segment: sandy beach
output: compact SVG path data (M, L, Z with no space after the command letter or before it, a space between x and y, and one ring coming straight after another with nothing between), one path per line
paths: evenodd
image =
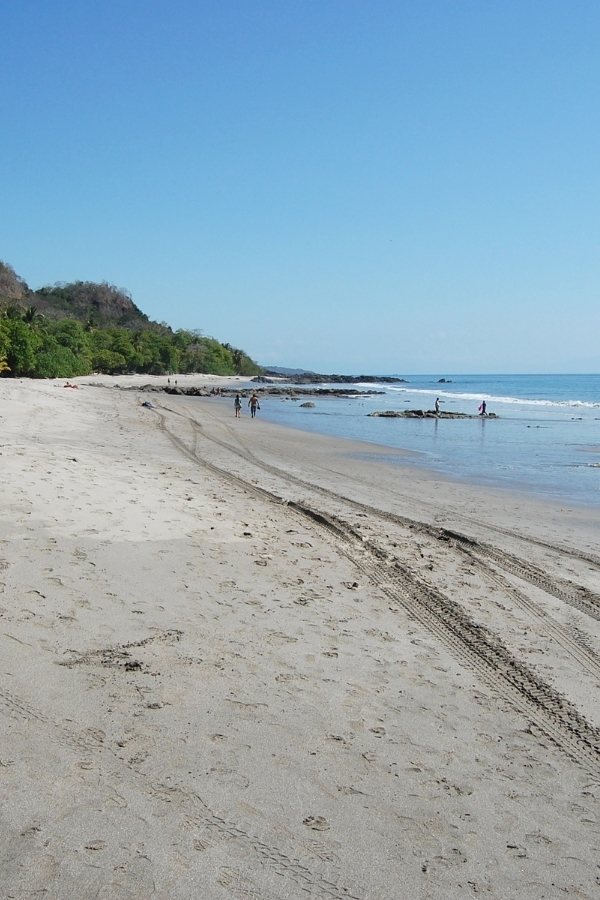
M141 387L152 378L78 378L76 390L58 382L0 379L0 651L1 898L267 900L314 897L341 900L597 897L600 884L600 525L596 510L537 503L525 497L455 483L389 460L390 448L369 447L279 428L244 412L236 421L230 399L173 397L114 387ZM181 375L178 383L235 384L235 380Z

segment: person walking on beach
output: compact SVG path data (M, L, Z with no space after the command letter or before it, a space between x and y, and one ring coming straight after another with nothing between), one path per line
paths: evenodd
M486 402L484 399L479 407L479 412L481 416L486 416L487 406Z
M255 393L253 393L248 403L251 413L251 418L255 418L257 409L260 409L260 405L257 397Z
M440 409L440 399L438 396L435 401L435 411L436 415L439 415Z
M234 402L235 417L240 419L241 415L241 398L238 392L235 397Z

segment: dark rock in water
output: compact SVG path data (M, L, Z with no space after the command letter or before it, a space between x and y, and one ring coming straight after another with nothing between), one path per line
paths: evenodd
M494 413L490 413L483 416L476 414L471 414L456 412L449 412L441 411L437 413L433 410L409 409L410 410L394 411L392 410L378 411L366 414L371 417L394 418L417 418L421 419L425 418L438 419L496 419L499 417Z
M251 379L252 383L257 383L272 384L274 383L272 379L267 377L263 375L259 375Z
M310 401L306 401L308 402L301 403L300 406L302 408L315 408L315 403Z
M440 378L439 380L438 378L438 383L447 384L453 383L452 382L450 379L442 378Z

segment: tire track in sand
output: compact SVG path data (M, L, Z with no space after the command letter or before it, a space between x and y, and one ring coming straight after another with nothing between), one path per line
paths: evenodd
M390 559L388 554L366 539L355 529L340 519L298 501L286 501L280 496L202 458L173 432L168 427L165 415L158 413L159 428L185 456L228 482L270 503L285 504L291 512L314 523L340 553L347 557L357 568L393 602L400 605L453 652L456 657L503 698L513 704L561 750L592 774L600 778L600 732L580 714L573 704L544 682L527 666L515 657L495 634L473 620L458 603L429 585L397 558ZM266 466L261 466L285 481L291 480L280 470ZM338 498L333 492L319 491ZM235 453L229 445L224 448ZM308 489L314 486L303 482Z
M226 432L229 437L235 440L237 448L229 442L207 434L201 423L192 416L161 404L160 408L186 420L202 434L205 439L222 447L269 472L317 492L351 504L365 511L377 514L382 518L440 539L445 535L451 535L457 539L483 547L492 552L502 555L523 565L524 561L503 552L497 548L475 540L456 531L439 526L432 526L424 522L379 509L344 496L320 485L302 479L257 457L237 433L218 419L214 418L214 424ZM573 548L569 548L531 536L526 536L515 531L469 516L469 522L479 526L485 530L505 535L521 542L549 550L559 555L585 562L600 571L600 557L590 553ZM438 508L423 501L423 505L437 512ZM544 575L539 570L538 575ZM600 601L600 596L594 595Z
M478 553L509 573L537 587L595 620L600 621L600 595L581 585L575 585L570 580L548 575L536 566L510 553L451 529L431 525L354 500L320 485L307 481L280 468L261 460L235 435L236 440L242 449L212 435L208 436L198 421L164 405L162 408L184 419L208 441L217 445L274 476L330 499L350 505L354 509L407 529L413 533L420 533L434 540L449 543L473 556ZM516 532L494 526L494 530L518 540L548 549L561 556L580 560L600 569L600 559L592 555L521 535ZM491 526L481 523L488 531Z

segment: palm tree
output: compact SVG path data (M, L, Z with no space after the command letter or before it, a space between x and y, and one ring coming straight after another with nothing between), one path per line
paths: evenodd
M33 305L29 305L25 310L22 317L24 322L30 325L34 324L45 317L39 312L37 307Z

